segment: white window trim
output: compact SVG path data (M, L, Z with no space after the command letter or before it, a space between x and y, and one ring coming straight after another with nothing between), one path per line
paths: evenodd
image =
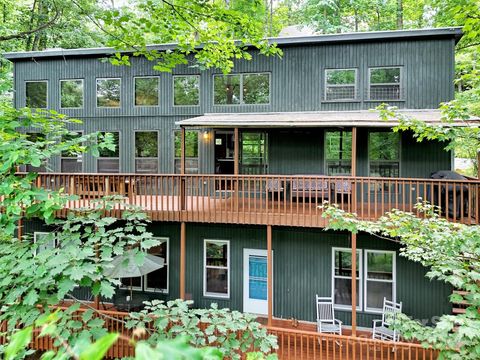
M172 105L175 109L176 108L200 107L201 97L201 75L195 74L189 74L183 75L177 74L179 75L173 75L172 78ZM197 104L187 105L175 105L175 78L180 78L183 77L194 77L198 78L198 102Z
M119 163L119 166L118 173L107 173L110 174L116 174L121 173L122 168L121 159L121 131L117 130L110 131L108 130L98 130L97 133L118 133L118 150L119 156L117 157L100 157L102 156L97 157L95 163L96 167L96 171L98 174L98 168L99 160L104 159L118 159Z
M46 89L46 106L42 108L37 108L40 109L48 109L50 104L49 93L49 81L47 80L26 80L24 84L25 84L25 106L27 106L27 88L26 84L28 83L32 83L43 82L47 84Z
M65 160L70 160L75 159L80 162L81 162L81 172L83 172L84 168L84 161L83 154L78 154L77 156L73 157L66 157L61 155L63 154L60 154L60 171L61 173L62 165L62 161ZM75 132L77 133L81 136L83 136L83 132L82 130L76 131L78 130L73 130L70 132Z
M230 240L210 239L204 239L203 256L203 296L206 297L221 298L225 299L226 298L230 298L230 275L231 271L230 266ZM206 255L206 251L207 243L215 243L224 245L225 243L227 246L227 267L219 266L208 266L208 268L219 269L227 269L227 294L219 293L206 292L207 286L207 274Z
M41 231L37 232L34 232L33 237L34 244L38 243L37 242L37 238L39 235L46 236L50 235L52 233L50 232ZM58 240L56 236L55 236L53 240L53 246L55 249L58 245ZM33 251L33 255L36 256L38 255L38 249L36 249Z
M160 106L160 100L161 102L160 95L160 76L156 76L153 75L149 76L134 76L133 79L133 104L135 108L152 108ZM138 78L144 78L149 79L147 78L157 79L157 95L158 103L155 105L136 105L136 79L140 79Z
M146 275L145 274L143 283L144 289L145 292L149 292L167 294L169 293L169 281L170 269L169 262L170 246L170 242L168 237L153 237L153 239L159 240L163 242L164 240L166 243L166 255L165 264L167 267L167 274L166 289L150 288L148 286L148 275Z
M118 109L122 108L123 101L122 100L122 78L116 77L103 77L101 78L96 78L95 89L95 105L97 109ZM115 107L107 106L98 106L98 82L104 80L119 80L120 82L120 89L119 102L119 106Z
M324 70L324 96L323 101L328 102L352 102L359 101L358 86L358 68L329 68ZM353 69L355 73L355 80L353 84L354 88L354 97L347 99L335 99L327 100L327 87L331 87L352 86L352 84L334 84L328 85L327 81L328 77L327 78L327 73L333 71L348 71Z
M254 72L250 73L231 73L226 75L220 74L213 74L212 99L213 106L217 106L221 107L228 106L266 106L271 105L271 88L272 90L271 81L271 72ZM245 75L268 75L269 87L269 96L268 103L256 104L250 104L244 103L243 96L243 84L244 80L243 79ZM237 74L240 78L240 102L237 104L215 104L215 77L232 76L237 76Z
M368 68L367 93L368 97L367 97L366 101L378 102L387 101L405 101L404 88L404 75L403 66L376 66ZM400 69L400 80L398 84L399 85L400 97L397 99L371 99L371 71L378 69L396 69ZM377 83L376 85L397 85L397 83Z
M160 134L159 130L148 130L137 129L139 130L134 130L133 134L134 152L133 157L134 161L133 168L135 172L137 174L136 163L137 160L146 159L152 160L155 159L157 160L157 173L161 172L160 171ZM157 157L137 157L135 156L136 148L136 134L137 132L141 133L142 132L153 132L157 133Z
M365 262L364 271L364 286L363 284L364 292L364 301L365 307L364 311L370 313L381 314L383 310L382 308L371 308L367 307L367 302L368 288L367 283L368 281L379 282L392 283L392 301L396 303L396 252L389 250L375 250L365 249L364 252L365 259L364 264ZM372 279L368 280L368 253L387 254L392 254L392 280L388 280Z
M84 79L80 78L75 78L77 79L60 79L59 82L59 108L63 110L68 110L83 109L85 105L85 83ZM62 107L62 85L61 87L62 82L66 82L68 81L81 81L82 85L82 106L80 107Z
M350 254L352 250L351 248L333 247L332 248L331 276L331 295L334 302L335 296L334 297L335 289L335 278L346 279L351 279L351 277L345 276L339 276L335 275L335 252L338 251L349 252ZM359 286L358 291L358 299L359 305L355 308L359 311L361 311L363 307L363 295L362 297L363 292L362 259L362 250L357 248L358 259L359 277L357 278ZM351 306L336 304L334 303L335 309L346 310L351 310L352 308Z

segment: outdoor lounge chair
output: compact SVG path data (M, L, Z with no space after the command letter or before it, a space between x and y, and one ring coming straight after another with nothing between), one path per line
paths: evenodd
M372 338L376 339L392 341L399 341L400 335L397 330L391 328L392 323L395 321L397 314L401 313L402 303L395 303L384 298L383 305L382 318L380 319L373 320L373 327Z
M333 334L342 335L342 322L334 318L334 306L332 297L320 297L316 294L317 327L317 331L321 333L326 333Z
M293 179L291 183L291 194L293 198L305 198L314 199L316 198L324 200L328 200L330 196L330 189L328 180L324 179L313 179L307 178L305 179Z

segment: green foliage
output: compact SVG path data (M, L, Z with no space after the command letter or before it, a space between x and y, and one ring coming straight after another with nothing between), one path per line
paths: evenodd
M350 214L328 203L323 206L324 211L323 216L330 221L327 229L346 230L354 233L365 232L401 243L400 255L412 261L417 262L428 268L427 277L444 281L456 289L466 291L466 295L455 294L450 297L450 301L454 303L464 302L468 305L465 314L453 315L443 315L434 327L426 327L404 316L400 317L395 325L405 339L416 339L424 344L440 350L442 358L458 360L478 358L478 349L480 349L480 285L480 226L475 226L449 222L439 216L440 208L426 203L418 203L414 209L424 216L419 217L412 213L395 210L385 214L377 221L369 221L359 220L355 214Z
M187 336L191 345L197 347L215 347L233 359L240 359L242 353L249 351L257 351L265 356L277 348L276 336L268 335L266 330L256 321L256 316L226 309L220 309L214 304L208 309L199 309L191 308L193 302L178 300L165 302L157 300L146 302L145 309L137 313L130 313L127 328L142 328L150 334L147 343L153 345L165 340ZM204 328L202 331L201 323Z

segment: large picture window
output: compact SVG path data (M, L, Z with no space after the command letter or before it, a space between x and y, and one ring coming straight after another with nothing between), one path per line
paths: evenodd
M251 74L241 74L219 75L214 75L214 105L267 104L270 102L270 73L261 73L255 74Z
M334 302L335 305L340 308L351 308L352 302L352 284L351 280L352 272L352 256L351 249L343 248L333 248L333 252L332 261L333 265L332 270L332 282ZM361 310L361 297L362 291L361 287L362 283L361 278L361 250L357 250L356 277L357 275L357 308Z
M62 151L60 160L61 162L61 172L66 173L81 173L83 169L83 160L82 153L78 153L71 149L67 149L69 150ZM73 132L63 136L63 140L68 141L73 140L82 136L82 133L78 132Z
M47 108L48 102L48 81L26 81L25 85L25 89L26 107L43 109Z
M370 176L381 177L399 177L400 173L400 134L389 131L384 132L370 132L369 135L368 151L369 155L369 168Z
M97 107L116 108L120 107L121 99L121 79L117 78L103 78L97 79L96 86Z
M391 251L365 250L365 311L381 311L383 306L383 301L384 297L390 301L394 301L395 281L395 252Z
M135 173L158 173L159 168L158 149L158 131L135 131Z
M135 77L134 81L135 85L135 106L155 106L159 105L159 77Z
M225 240L205 240L204 245L204 296L221 297L229 297L230 294L229 289L230 271L229 248L229 241Z
M327 130L325 133L325 142L326 164L326 175L350 175L351 173L352 138L352 131L334 130Z
M173 76L174 92L174 106L194 106L199 105L200 101L200 75L188 75L184 76Z
M73 79L69 80L60 80L60 88L61 108L82 108L84 100L84 87L82 79Z
M97 172L102 173L118 173L120 170L120 165L119 160L120 162L119 137L119 132L109 132L113 137L113 141L115 146L115 150L110 150L105 148L103 149L99 149L99 156L97 159ZM106 132L100 132L101 136L105 136Z
M267 142L267 133L263 132L241 132L241 153L240 162L241 168L240 170L242 174L266 174L268 169L268 160L267 151L268 147Z
M145 291L157 292L164 293L168 293L169 285L169 238L155 238L161 242L161 244L148 250L148 253L161 258L164 260L164 266L161 268L153 272L146 275L144 279L144 283Z
M357 85L357 69L326 69L325 72L325 100L329 101L342 100L355 100L357 97L357 93L356 89Z
M198 131L194 130L185 130L185 170L186 174L195 174L199 172L198 148L199 140L199 136ZM180 173L181 167L181 131L175 131L174 135L175 149L175 173Z
M383 67L381 68L369 68L369 100L400 100L402 97L402 67Z

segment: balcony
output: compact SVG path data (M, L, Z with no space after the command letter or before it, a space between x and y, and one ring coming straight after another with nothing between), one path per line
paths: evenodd
M129 205L136 205L148 214L153 221L249 224L312 227L326 227L326 219L322 218L321 203L328 201L347 211L356 212L361 219L374 220L393 208L416 213L415 204L420 198L441 207L441 215L450 221L467 224L479 224L480 180L449 180L328 176L266 175L157 175L121 174L71 174L43 173L38 176L36 186L51 190L63 189L66 193L77 196L77 200L69 200L64 208L58 212L58 217L65 217L69 210L90 207L99 199L106 195L120 195L125 199L109 211L111 216L117 216Z

